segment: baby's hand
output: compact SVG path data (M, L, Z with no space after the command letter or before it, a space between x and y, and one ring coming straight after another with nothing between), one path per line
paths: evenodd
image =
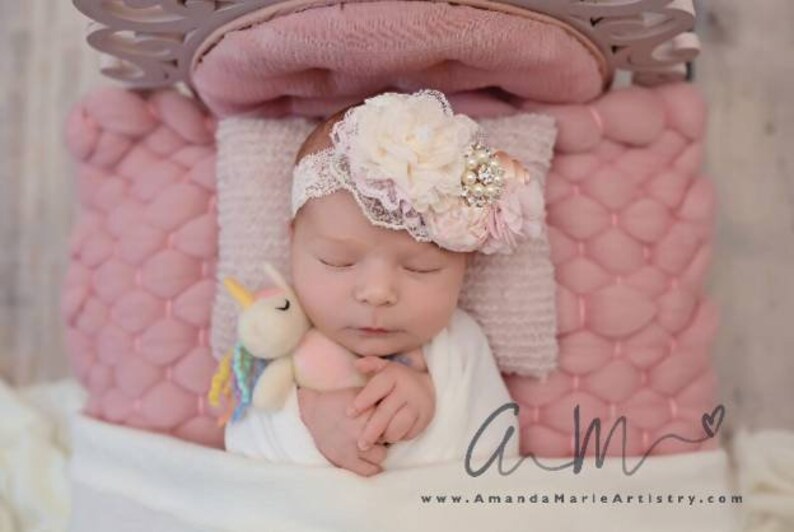
M355 417L380 402L361 433L358 443L358 448L363 451L370 450L375 442L380 441L391 443L416 437L431 422L435 409L435 395L432 380L428 373L414 370L402 364L388 361L378 357L368 356L357 360L354 364L359 371L365 374L375 374L354 400L347 413L351 417Z
M311 434L318 449L330 462L337 466L366 477L372 476L382 471L381 464L387 453L387 448L383 445L375 445L365 451L360 451L357 445L357 441L368 420L372 417L374 410L370 408L353 418L345 415L346 408L361 389L351 388L328 392L319 392L304 388L298 388L298 396L301 418Z

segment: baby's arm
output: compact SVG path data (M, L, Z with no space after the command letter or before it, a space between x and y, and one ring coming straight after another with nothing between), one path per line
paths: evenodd
M365 451L360 451L357 445L360 434L374 413L372 408L367 409L353 419L345 414L346 409L359 392L359 387L327 392L319 392L304 388L298 388L298 397L301 419L309 431L319 451L333 464L362 476L369 477L382 471L380 464L386 458L387 448L383 445L375 445Z
M364 428L359 439L359 450L368 450L376 442L392 443L403 440L409 440L415 437L425 429L432 419L435 411L435 394L432 379L428 373L398 362L391 362L378 357L368 356L355 362L356 368L364 374L375 374L354 400L347 414L353 417L368 409L375 407L375 411ZM406 353L412 363L420 362L420 367L426 368L421 350Z

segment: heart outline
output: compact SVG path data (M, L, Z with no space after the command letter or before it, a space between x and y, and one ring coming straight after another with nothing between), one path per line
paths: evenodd
M715 436L719 430L724 420L725 414L725 409L724 405L720 404L709 413L704 413L701 418L702 426L709 438L711 438Z

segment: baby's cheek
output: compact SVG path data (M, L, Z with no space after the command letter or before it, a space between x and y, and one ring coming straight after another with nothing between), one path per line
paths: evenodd
M417 336L421 336L426 341L430 339L447 326L456 307L457 299L457 295L453 292L445 289L443 290L428 290L417 294L414 306L417 310L414 315L413 323L414 322Z
M328 319L328 315L332 313L333 303L337 297L335 293L336 287L327 278L308 258L300 256L293 261L293 286L304 310L313 324L323 323Z
M304 304L304 308L310 320L318 327L324 329L328 327L334 328L339 323L342 312L342 304L333 286L327 285L325 286L319 285L308 290L304 299L299 297Z

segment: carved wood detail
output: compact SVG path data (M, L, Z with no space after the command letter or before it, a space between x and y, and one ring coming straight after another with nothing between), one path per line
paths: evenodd
M112 63L103 68L103 73L137 88L153 88L167 86L181 82L190 83L190 67L195 54L210 36L215 36L218 29L241 17L263 8L290 4L283 0L73 0L76 7L93 21L89 30L88 41L92 47L113 58ZM635 83L649 85L683 79L686 74L686 64L699 54L699 40L694 33L695 15L693 0L496 0L500 3L548 15L571 26L591 40L603 53L611 70L627 70L633 72ZM334 4L335 0L309 0L310 7ZM300 2L301 10L307 7L306 2ZM345 0L349 2L374 0Z

